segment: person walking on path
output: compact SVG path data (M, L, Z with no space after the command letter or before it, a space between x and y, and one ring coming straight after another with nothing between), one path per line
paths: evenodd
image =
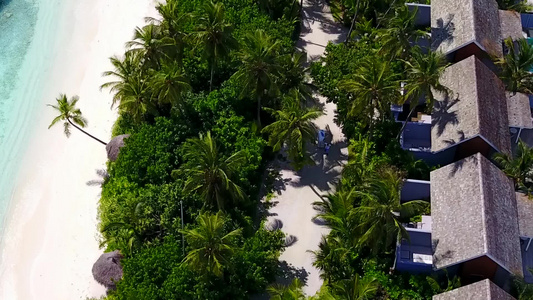
M328 156L331 145L332 144L326 143L325 146L324 151L325 149L325 155Z

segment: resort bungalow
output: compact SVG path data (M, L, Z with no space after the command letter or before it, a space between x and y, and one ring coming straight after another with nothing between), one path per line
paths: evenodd
M515 300L515 298L510 295L499 287L489 280L486 279L481 281L474 283L440 294L433 296L432 300L499 300Z
M496 1L452 0L443 0L439 1L432 1L431 6L431 19L432 49L445 53L451 62L457 62L473 55L484 61L490 62L490 56L502 56L502 51L500 26L493 26L486 24L490 20L490 24L499 24L500 20L498 7Z
M422 28L426 28L431 26L431 5L427 4L413 3L406 3L405 5L409 8L410 12L416 12L415 23L416 26Z
M533 269L533 201L529 199L527 195L520 193L516 193L517 206L518 212L519 228L521 252L522 256L523 272L524 278L527 283L533 283L533 274L528 270Z
M511 141L513 148L521 138L530 144L533 143L533 125L530 101L530 96L520 93L512 94L507 92L507 100L508 120L510 129Z
M511 274L522 275L522 259L520 247L518 218L514 187L510 179L484 156L478 153L464 159L431 172L432 241L434 254L433 258L434 270L446 269L451 276L460 275L463 284L469 284L485 279L489 279L505 290L509 289ZM469 298L454 298L458 299L471 299Z
M506 96L503 84L491 70L475 56L471 56L448 67L441 78L441 83L449 88L452 92L448 94L437 94L432 116L431 145L432 152L439 155L442 160L439 164L445 164L460 160L479 152L490 158L495 152L510 153L510 139L507 112Z
M407 272L417 274L430 274L433 270L432 265L433 261L432 256L433 253L431 243L431 216L422 216L421 222L416 222L405 224L403 224L409 235L409 239L403 239L398 242L396 248L396 255L394 269L398 271Z
M398 271L414 273L423 273L428 274L432 272L432 261L431 232L431 216L423 215L420 222L412 222L403 225L409 235L409 239L405 239L399 240L396 246L396 256L394 265L394 269ZM430 181L408 179L403 182L400 201L403 203L415 200L424 200L429 201L430 197Z
M401 191L401 200L400 198L401 203L404 203L415 200L423 200L430 201L430 181L408 179L404 181Z

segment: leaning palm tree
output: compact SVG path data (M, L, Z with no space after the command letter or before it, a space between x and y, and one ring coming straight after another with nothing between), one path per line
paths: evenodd
M529 45L526 39L521 39L517 41L514 41L509 38L505 40L505 44L509 52L501 58L496 59L495 64L500 67L500 72L499 76L505 85L507 90L512 93L517 93L517 92L529 94L533 94L533 75L530 71L533 67L533 47Z
M442 53L430 51L425 55L418 46L411 50L411 59L404 62L407 68L407 76L404 96L400 103L403 104L409 100L411 109L398 135L398 139L419 103L420 98L424 96L428 112L432 112L434 102L435 102L434 92L449 93L448 89L440 83L440 79L448 65L445 57Z
M268 293L271 295L270 300L302 300L306 299L305 295L302 289L304 284L297 278L296 278L287 286L279 284L275 284L268 287L267 288Z
M373 299L377 292L379 288L379 283L375 278L367 277L360 277L359 274L355 274L352 278L338 281L332 284L332 292L335 296L335 299L344 300L368 300Z
M241 200L246 197L243 191L232 179L233 174L246 162L244 151L240 151L226 158L221 155L215 141L212 137L210 131L204 136L200 135L200 138L191 139L183 146L185 163L182 170L187 174L187 180L184 187L185 192L191 192L198 191L205 200L205 206L217 207L220 210L224 210L228 202L235 200Z
M417 28L415 24L416 12L412 12L406 5L401 5L396 9L395 16L390 19L386 28L382 30L380 40L382 44L381 52L388 53L393 57L407 58L412 44L416 42L420 38L429 36L427 33Z
M262 132L269 134L269 144L275 151L279 151L283 145L287 146L288 155L297 169L301 168L309 160L305 148L307 144L316 141L317 128L313 121L324 114L320 109L303 107L297 91L293 90L286 99L284 106L282 110L275 110L264 108L276 118L275 122L263 128Z
M396 103L399 93L399 89L395 74L392 71L388 62L383 60L377 54L365 59L355 74L351 79L340 81L339 88L351 93L351 97L353 102L349 114L352 116L361 116L363 122L369 126L369 138L371 141L373 127L377 119L382 118L389 113L391 103Z
M528 0L496 0L498 4L499 9L504 10L512 10L517 12L524 13L533 10L533 7L526 1Z
M407 221L412 217L418 215L428 207L427 201L418 200L402 203L400 201L401 188L403 180L399 175L397 171L391 168L387 168L371 183L367 191L357 192L361 198L362 196L361 205L353 210L353 217L358 221L358 225L355 229L355 237L357 246L367 246L374 254L381 249L386 249L394 242L402 238L410 238L402 223Z
M197 227L185 230L181 230L188 244L191 249L182 262L186 264L192 269L196 270L203 274L212 274L218 276L222 276L223 272L227 267L231 257L237 248L236 241L241 234L242 230L238 228L226 234L225 227L225 218L220 211L215 214L205 212L199 215L197 221Z
M197 21L197 26L194 32L194 37L199 44L203 45L204 49L204 57L208 60L210 67L210 90L212 90L214 74L217 63L222 58L227 57L232 49L236 49L238 44L232 35L232 25L227 22L225 18L224 4L220 2L215 2L209 1L204 4L203 9L203 13L198 16Z
M64 132L67 137L70 137L70 126L72 126L104 145L108 144L81 129L87 126L87 121L82 115L82 113L80 109L75 106L79 100L79 96L74 96L69 100L65 94L60 94L57 99L56 97L57 105L47 105L58 111L59 115L53 119L52 123L47 127L50 128L59 122L64 120Z
M524 142L520 140L517 147L516 152L514 156L502 153L498 153L494 155L494 159L506 175L514 181L516 190L523 189L527 190L527 186L531 184L531 178L533 175L533 148L531 148Z
M280 41L273 38L262 30L259 29L251 33L245 35L240 51L238 52L238 56L241 61L241 67L234 75L235 79L243 85L241 96L250 95L257 101L257 120L260 126L260 116L262 105L266 97L274 95L278 90L276 82L280 70L277 58L280 45Z

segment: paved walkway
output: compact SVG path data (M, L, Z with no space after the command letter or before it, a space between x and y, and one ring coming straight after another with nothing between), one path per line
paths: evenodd
M298 270L301 278L306 284L304 291L309 295L314 295L320 288L322 284L318 270L312 266L313 255L306 251L311 250L317 250L322 235L328 234L328 228L312 223L311 218L316 215L311 203L320 199L318 195L326 194L333 189L334 183L339 176L348 154L346 142L341 130L334 122L335 104L326 102L324 98L316 95L325 109L325 115L316 120L317 126L322 129L329 128L332 145L328 156L323 155L323 150L318 150L313 155L316 165L306 167L297 173L291 167L285 164L281 166L278 195L271 200L275 205L269 210L270 215L268 219L269 223L277 222L288 236L292 236L296 241L282 253L280 260L286 262L290 267ZM297 46L307 52L308 61L314 61L324 54L325 47L330 40L335 43L344 41L346 30L334 21L325 0L304 0L303 9L303 28Z

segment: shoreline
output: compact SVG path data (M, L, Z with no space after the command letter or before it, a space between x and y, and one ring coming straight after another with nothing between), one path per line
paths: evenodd
M41 57L42 62L30 76L19 80L35 81L37 87L24 93L29 96L33 93L39 103L34 103L33 124L28 126L26 136L30 138L22 153L13 191L6 216L2 244L0 268L0 299L36 299L46 295L46 299L67 299L103 296L106 289L94 281L91 271L92 265L103 251L98 248L97 209L100 192L100 187L87 185L88 181L98 179L95 170L104 168L107 161L105 147L74 129L70 138L65 138L60 125L48 131L47 127L56 113L45 104L52 103L59 93L80 96L79 107L89 122L87 131L104 140L109 139L112 125L116 118L116 112L110 109L112 95L105 91L100 91L99 86L107 79L101 78L101 73L112 68L108 57L124 53L124 43L131 39L135 26L142 26L146 16L155 16L155 0L142 0L133 5L126 0L108 1L103 0L89 1L85 0L64 4L52 11L51 16L40 12L32 43L28 52L28 57L43 48L50 49L50 57ZM54 4L42 4L41 10Z

